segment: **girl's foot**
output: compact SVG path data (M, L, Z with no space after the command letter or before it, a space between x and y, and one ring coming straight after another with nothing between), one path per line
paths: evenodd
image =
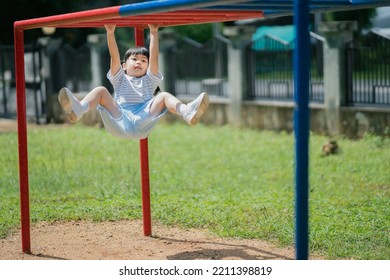
M61 106L65 112L67 117L69 121L73 123L78 121L81 117L83 113L82 108L80 104L80 101L73 95L69 89L64 87L59 92L58 99Z
M199 122L200 118L206 111L208 107L209 103L209 99L208 95L204 92L199 95L196 99L186 105L189 107L186 113L183 117L185 121L191 125L195 125Z

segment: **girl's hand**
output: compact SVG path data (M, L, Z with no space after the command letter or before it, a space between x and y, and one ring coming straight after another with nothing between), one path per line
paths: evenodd
M105 25L105 28L107 32L114 32L116 28L116 25L115 25L109 24L111 25Z
M150 28L150 33L156 33L158 30L159 26L155 24L148 24L149 30Z

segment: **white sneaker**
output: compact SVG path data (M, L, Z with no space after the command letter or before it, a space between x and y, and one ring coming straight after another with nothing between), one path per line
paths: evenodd
M67 117L69 121L73 123L78 121L81 117L82 116L81 109L80 101L73 95L69 89L64 87L59 92L58 99L61 106L65 112Z
M208 94L204 92L199 95L196 99L186 105L189 107L187 113L183 116L184 120L191 125L195 125L199 122L200 118L206 111L209 105L209 99Z

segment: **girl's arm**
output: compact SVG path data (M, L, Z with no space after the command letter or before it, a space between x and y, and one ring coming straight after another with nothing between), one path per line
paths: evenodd
M149 49L150 53L149 60L149 68L150 72L154 75L157 75L159 70L158 62L159 50L158 31L158 25L148 25L150 30L150 44Z
M120 56L118 48L115 37L115 30L116 26L114 25L105 25L106 30L107 34L107 42L111 59L110 66L110 71L112 76L114 76L121 69L121 65Z

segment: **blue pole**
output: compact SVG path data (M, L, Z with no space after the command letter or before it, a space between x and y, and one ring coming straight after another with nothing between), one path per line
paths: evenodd
M294 98L295 102L294 117L295 147L295 200L296 218L295 223L296 259L301 260L308 259L308 180L308 166L309 158L308 154L309 144L309 110L308 106L309 100L309 80L310 58L309 16L309 0L294 0L294 21L296 33L296 45L294 49Z

